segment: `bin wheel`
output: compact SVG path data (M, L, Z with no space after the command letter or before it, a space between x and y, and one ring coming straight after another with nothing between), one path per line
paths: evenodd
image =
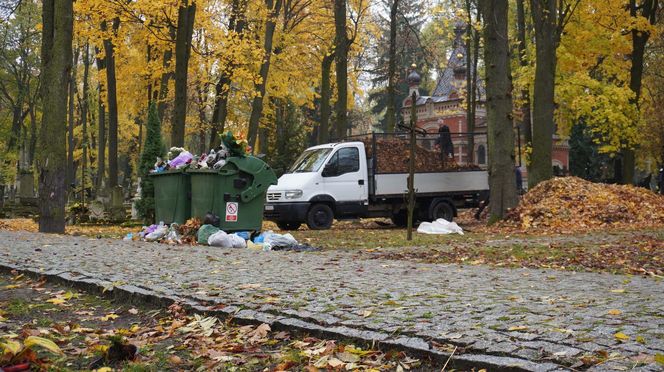
M408 216L407 211L402 210L392 215L391 220L394 225L402 228L407 226L407 220Z
M454 209L450 203L446 201L439 201L431 210L431 220L434 221L437 219L442 218L448 221L448 222L452 222L454 218Z
M332 226L334 215L332 209L328 205L322 204L314 204L309 210L307 214L307 225L310 229L315 230L323 230L328 229Z
M277 226L282 230L291 231L298 230L302 223L298 222L276 222Z

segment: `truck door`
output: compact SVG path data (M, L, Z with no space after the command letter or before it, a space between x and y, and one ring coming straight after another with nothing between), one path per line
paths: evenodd
M367 194L366 176L362 170L360 159L360 150L356 147L341 147L330 158L322 173L324 186L325 191L337 201L337 210L343 210L347 207L353 209L360 205L364 205L366 200L368 199Z

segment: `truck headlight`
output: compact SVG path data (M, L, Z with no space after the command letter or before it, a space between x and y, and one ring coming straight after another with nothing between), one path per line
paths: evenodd
M285 198L288 199L297 199L303 196L303 191L301 190L290 190L285 192Z

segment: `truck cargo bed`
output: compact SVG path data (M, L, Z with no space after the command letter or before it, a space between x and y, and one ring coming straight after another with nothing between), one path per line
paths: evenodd
M431 194L471 192L477 192L488 190L488 171L479 170L477 171L462 171L442 172L420 173L415 173L415 190L418 195ZM375 174L375 186L373 191L375 196L391 196L402 195L407 192L407 173L394 173L392 174Z

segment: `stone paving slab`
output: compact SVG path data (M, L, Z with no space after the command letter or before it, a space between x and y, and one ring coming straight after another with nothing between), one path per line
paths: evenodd
M310 253L278 252L258 252L242 249L178 246L79 237L0 231L0 266L40 272L78 282L101 283L131 292L155 294L168 299L185 301L199 310L220 309L236 317L279 325L350 336L432 353L442 353L432 345L443 343L458 345L464 351L453 360L500 365L518 370L552 370L572 366L583 356L599 352L611 356L610 361L595 366L592 370L618 370L637 366L645 371L662 370L661 365L635 363L634 358L664 353L664 282L648 278L604 274L418 263L376 259L361 259L349 252L329 251ZM614 337L619 331L631 338L623 342ZM609 310L620 310L619 314L611 315Z

